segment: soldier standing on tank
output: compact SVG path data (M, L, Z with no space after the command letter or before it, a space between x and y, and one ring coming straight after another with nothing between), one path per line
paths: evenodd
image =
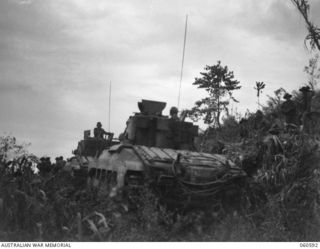
M180 121L179 117L178 116L178 108L176 107L171 107L170 112L170 119L171 119L175 121Z
M176 122L181 120L179 119L178 114L178 108L176 107L171 107L170 110L170 120L173 122L170 122L169 126L170 130L170 134L169 136L172 143L172 148L175 149L179 149L180 145L180 130L179 123Z
M286 125L298 125L297 114L297 109L295 103L291 100L292 96L291 94L286 93L283 98L285 99L285 101L281 106L281 111L285 118Z
M94 128L94 137L99 139L103 139L103 135L108 135L108 136L112 134L113 133L106 132L102 127L102 125L100 121L99 123L98 121L97 126L98 127Z

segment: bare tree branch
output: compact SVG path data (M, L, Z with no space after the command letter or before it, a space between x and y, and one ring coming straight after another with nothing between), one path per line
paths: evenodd
M291 0L291 1L299 11L303 17L306 23L307 29L309 33L306 37L305 40L305 44L306 46L306 42L309 41L311 49L312 50L316 48L320 51L320 29L312 23L309 19L309 14L310 6L308 2L308 0Z

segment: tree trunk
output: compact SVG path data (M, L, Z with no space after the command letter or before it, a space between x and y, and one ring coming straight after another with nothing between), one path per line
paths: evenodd
M219 128L221 128L220 119L220 109L218 109L217 116L217 123Z
M221 128L220 119L220 111L221 113L220 106L220 92L218 93L217 104L217 123L219 128ZM218 82L218 89L220 88L220 84Z

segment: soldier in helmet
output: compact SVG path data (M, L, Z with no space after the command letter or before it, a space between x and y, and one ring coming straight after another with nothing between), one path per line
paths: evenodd
M309 86L304 86L299 89L300 92L302 92L303 107L303 112L310 112L311 110L311 102L312 98L314 95L315 94L314 91L311 90Z
M170 131L169 136L172 144L171 145L173 149L179 149L180 145L180 126L180 122L176 122L181 120L179 119L178 114L178 108L176 107L171 107L170 110L170 120L171 120L169 125Z
M268 125L269 125L267 120L266 120L265 116L261 110L259 110L255 113L253 121L253 128L258 131L263 133L267 131Z
M176 107L171 107L170 112L170 119L171 119L175 121L179 121L180 120L178 116L178 108Z
M102 125L100 121L99 123L98 121L97 126L98 127L94 128L94 137L99 139L103 139L104 134L105 135L109 135L108 136L112 134L113 133L106 132L102 127Z
M311 132L312 128L312 117L315 112L311 112L311 107L312 99L315 94L314 91L311 90L309 86L304 86L299 89L300 92L302 92L302 99L303 103L302 110L303 111L302 115L302 119L301 119L303 127L303 130L307 132L307 133Z
M285 121L287 125L291 124L296 125L298 125L297 114L297 109L295 103L291 100L292 96L291 94L286 93L283 98L285 99L285 101L281 106L281 111L282 113L285 117Z

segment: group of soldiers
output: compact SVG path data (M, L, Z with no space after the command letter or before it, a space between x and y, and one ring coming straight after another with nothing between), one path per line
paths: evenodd
M40 161L37 165L37 169L39 170L39 174L42 176L46 176L52 173L52 174L56 174L62 171L70 172L74 169L73 168L71 165L72 158L68 159L69 160L64 160L63 156L61 156L55 158L55 163L52 163L50 157L42 157L41 156Z
M244 118L239 122L240 128L240 137L245 138L249 136L251 130L258 131L258 135L259 134L263 136L269 134L274 135L278 135L282 132L291 132L295 131L302 130L307 133L311 133L312 122L315 121L317 122L317 113L320 118L320 113L314 110L312 102L312 99L315 94L309 86L305 86L298 89L302 94L301 100L295 101L292 99L292 95L286 92L283 97L284 101L280 106L279 111L274 111L268 116L264 115L262 111L258 110L255 114L246 119Z
M310 123L314 120L312 120L314 116L319 113L316 111L312 110L312 99L315 94L311 89L309 86L304 86L299 89L299 90L302 94L302 102L300 107L291 99L293 95L286 93L284 96L285 101L284 102L281 106L281 112L283 115L285 119L286 126L290 128L291 127L298 127L302 125L303 130L308 133L310 132Z

